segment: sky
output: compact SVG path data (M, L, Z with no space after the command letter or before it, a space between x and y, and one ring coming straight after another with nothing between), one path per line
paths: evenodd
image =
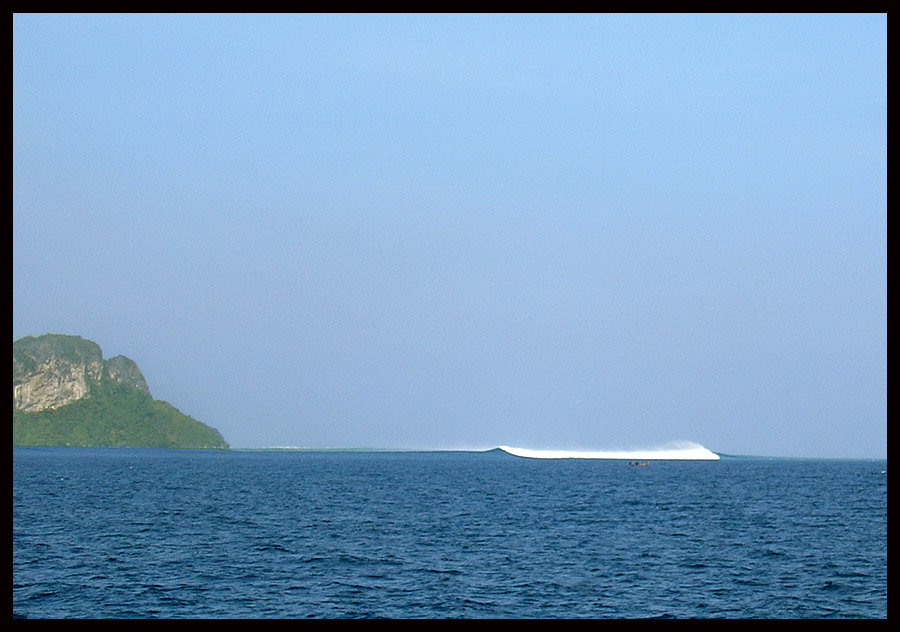
M504 445L530 449L629 450L687 440L724 454L838 458L886 458L886 15L654 15L438 14L190 15L13 15L13 339L50 333L77 335L99 343L106 358L123 354L138 363L154 396L220 431L232 447L483 449Z

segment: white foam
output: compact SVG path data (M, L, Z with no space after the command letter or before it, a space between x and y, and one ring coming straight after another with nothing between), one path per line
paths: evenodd
M503 446L498 446L502 450L515 456L538 459L597 459L620 460L701 460L706 461L719 460L720 456L698 444L681 442L682 443L670 444L657 448L635 450L613 451L584 451L562 450L532 449Z

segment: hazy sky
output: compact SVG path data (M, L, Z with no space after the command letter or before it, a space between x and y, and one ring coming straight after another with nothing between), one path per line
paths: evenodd
M141 367L153 396L218 429L233 447L292 446L312 447L633 449L688 439L720 453L778 456L886 457L886 15L16 15L13 19L13 337L63 332L96 341L106 356L127 355Z

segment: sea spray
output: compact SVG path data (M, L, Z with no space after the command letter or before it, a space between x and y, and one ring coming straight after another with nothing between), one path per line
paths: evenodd
M689 442L678 442L665 445L657 448L614 451L585 451L542 449L533 449L505 446L499 446L501 450L515 456L539 459L600 459L623 460L691 460L710 461L719 460L719 456L701 445Z

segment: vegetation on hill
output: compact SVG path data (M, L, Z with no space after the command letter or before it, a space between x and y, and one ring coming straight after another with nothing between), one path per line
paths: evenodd
M169 404L152 398L138 369L130 360L113 358L112 371L104 371L98 380L90 379L90 395L66 405L27 413L13 403L13 446L76 447L123 446L169 448L228 448L227 444L218 431L182 413ZM86 357L82 349L95 344L75 337L58 336L26 340L27 344L14 344L14 391L18 373L20 378L30 370L37 370L38 361L51 355L79 363ZM123 381L122 367L129 371Z
M13 446L133 446L167 448L228 448L227 444L217 431L182 413L167 403L155 400L141 391L104 379L92 389L91 396L63 407L36 412L13 411Z

